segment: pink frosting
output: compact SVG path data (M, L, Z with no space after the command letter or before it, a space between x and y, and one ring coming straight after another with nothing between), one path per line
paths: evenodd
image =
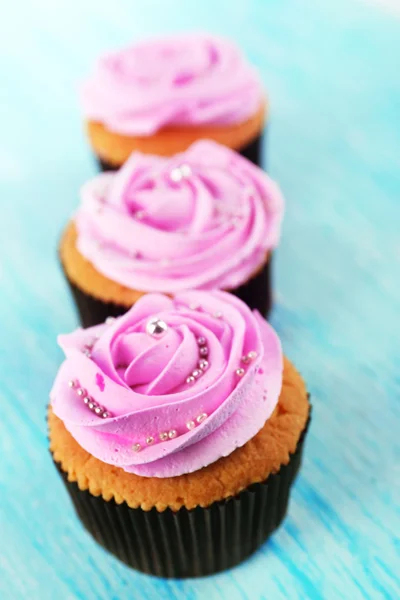
M226 125L245 121L258 110L263 100L262 86L256 72L233 43L225 39L209 35L192 33L168 38L143 42L107 55L100 58L93 73L82 87L82 102L85 115L88 119L102 122L109 130L125 135L152 135L165 125L201 125L205 124Z
M91 454L104 462L143 476L156 477L176 476L197 470L229 454L252 438L263 426L276 406L281 389L283 364L281 346L276 333L258 313L253 312L240 300L226 292L185 292L172 299L163 295L151 294L144 296L122 317L85 330L81 329L58 338L66 356L56 378L51 394L53 410L79 444ZM161 319L166 329L161 337L155 337L147 327L154 318ZM100 405L99 411L107 411L104 417L97 415L88 401Z
M82 192L82 204L75 218L78 231L77 248L105 276L129 288L145 291L156 291L172 293L187 289L234 289L247 281L264 262L268 251L278 243L283 212L283 200L278 187L263 171L235 152L212 141L202 140L194 144L185 152L169 159L134 152L119 172L98 175L84 186Z

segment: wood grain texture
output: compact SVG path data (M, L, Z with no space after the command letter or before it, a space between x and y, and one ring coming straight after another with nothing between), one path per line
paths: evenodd
M15 0L3 4L0 22L0 312L1 316L0 371L0 596L3 600L136 599L207 600L222 599L399 599L400 527L399 283L400 165L400 20L375 4L343 0L205 0L198 2L184 0L94 1ZM71 330L77 321L57 263L55 248L61 230L77 203L79 186L94 172L94 164L84 142L75 88L100 51L152 33L189 28L214 30L235 37L260 70L271 97L270 169L287 196L287 216L276 264L277 301L273 319L287 353L308 380L315 407L303 471L294 487L289 516L280 531L251 560L232 571L202 580L164 581L132 572L96 546L80 526L47 453L45 404L61 355L54 341L58 332Z

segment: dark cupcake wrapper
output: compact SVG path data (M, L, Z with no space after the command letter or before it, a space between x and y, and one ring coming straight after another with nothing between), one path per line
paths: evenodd
M263 169L264 163L263 140L265 136L265 131L263 131L247 145L238 150L239 154L246 158L252 162ZM109 162L103 159L96 155L95 157L100 171L114 171L119 169L121 165L116 165Z
M70 280L61 263L66 278L76 305L82 327L89 327L104 322L108 316L112 316L116 317L126 313L129 307L111 302L106 302L87 293ZM270 254L267 261L262 269L259 273L237 289L229 291L241 299L252 309L257 309L263 316L268 316L272 305L272 254Z
M75 482L69 482L66 473L57 466L78 515L87 530L103 547L129 566L143 572L161 577L176 578L206 576L232 567L243 561L261 546L281 523L287 511L291 486L300 467L305 437L310 418L287 465L283 465L276 474L271 474L264 482L254 484L231 499L216 502L206 508L199 507L189 510L182 508L176 512L169 509L159 513L155 508L149 511L129 508L125 502L118 504L113 500L106 501L100 496L94 496L88 491L81 491Z

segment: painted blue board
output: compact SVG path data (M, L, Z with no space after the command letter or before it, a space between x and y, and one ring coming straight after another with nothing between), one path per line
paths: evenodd
M7 600L185 599L396 599L400 597L400 413L399 402L400 116L400 17L383 6L354 0L189 0L93 1L12 0L2 5L0 24L0 357L0 599ZM55 343L56 333L72 330L77 321L54 253L61 228L77 204L79 186L96 170L84 140L75 88L99 52L151 34L189 28L208 29L234 37L260 69L271 100L272 123L269 134L270 172L279 180L287 198L287 214L282 243L276 259L277 300L273 320L289 357L293 359L308 381L315 409L303 470L293 490L290 513L283 527L254 557L234 570L204 580L164 581L132 572L97 546L81 528L47 453L45 409L52 381L62 357Z

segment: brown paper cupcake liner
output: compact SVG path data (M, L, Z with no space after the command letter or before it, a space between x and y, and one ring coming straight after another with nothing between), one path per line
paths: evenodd
M263 146L263 140L265 136L265 131L261 133L248 144L237 151L241 154L241 155L249 160L261 168L265 167L264 163L265 163L264 157ZM116 165L109 162L95 155L96 161L100 171L114 171L119 169L121 165Z
M76 284L71 281L61 263L66 278L76 305L82 327L89 327L104 322L108 316L112 316L116 317L126 313L129 307L111 302L106 302L94 297L80 289ZM258 274L237 289L229 291L242 300L252 309L257 309L263 316L268 316L272 305L272 264L271 266L272 255L270 254L268 260Z
M176 512L169 509L159 513L155 508L149 511L130 508L125 502L118 504L113 500L106 501L100 496L94 496L88 491L81 491L75 482L69 482L66 473L57 466L80 519L87 530L103 547L129 566L143 572L161 577L176 578L205 576L233 567L244 560L259 548L282 522L287 510L291 486L300 467L306 433L310 418L287 465L282 465L278 472L269 476L264 482L254 484L231 499L216 502L206 508L199 507L189 510L182 508Z

